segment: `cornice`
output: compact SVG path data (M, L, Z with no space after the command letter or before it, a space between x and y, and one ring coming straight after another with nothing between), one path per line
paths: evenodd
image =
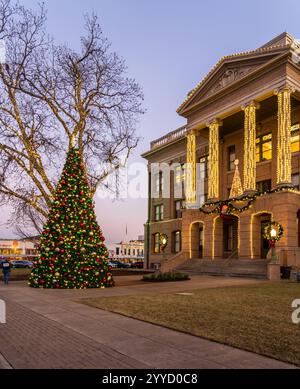
M287 50L280 55L279 55L254 69L250 72L244 76L229 84L220 90L187 108L178 109L177 112L182 116L186 118L196 110L198 110L201 106L205 106L209 104L215 100L231 92L231 91L241 87L244 84L256 77L261 74L264 74L267 68L269 70L275 68L284 62L283 60L291 54L291 50Z

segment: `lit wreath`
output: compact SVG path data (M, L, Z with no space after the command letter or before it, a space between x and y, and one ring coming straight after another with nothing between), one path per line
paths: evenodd
M275 221L274 221L272 222L271 222L267 225L264 228L263 233L263 237L266 239L275 241L279 241L281 238L283 234L284 229L283 229L282 225ZM276 230L276 237L272 237L271 234L271 230L274 229Z
M160 233L160 245L163 251L165 249L168 243L168 236L166 234L162 233L161 235Z

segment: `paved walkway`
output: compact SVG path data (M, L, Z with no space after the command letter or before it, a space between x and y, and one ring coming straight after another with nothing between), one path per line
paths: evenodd
M7 303L7 324L0 324L0 368L290 368L290 365L268 358L165 328L84 305L74 301L82 298L104 296L141 294L157 292L165 293L191 290L197 288L244 284L256 282L251 280L207 277L195 277L189 282L154 284L137 282L140 276L117 277L118 287L101 290L47 290L30 288L23 282L13 282L6 287L0 284L0 297Z

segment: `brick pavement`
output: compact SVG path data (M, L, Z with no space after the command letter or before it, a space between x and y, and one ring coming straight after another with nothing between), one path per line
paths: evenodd
M101 363L101 368L122 368L145 367L143 364L119 353L113 350L102 343L96 342L92 339L70 329L61 326L60 323L50 320L32 311L9 299L6 299L7 309L7 324L0 326L0 335L1 343L0 350L6 361L8 361L13 368L99 368Z
M132 276L122 279L118 287L102 290L43 290L29 288L24 282L13 282L5 288L0 285L0 297L7 302L7 324L0 324L0 368L82 368L246 368L288 368L293 366L269 358L190 335L77 303L73 300L89 297L138 294L158 292L174 292L222 285L254 283L248 280L214 278L210 277L194 277L192 281L187 283L167 283L160 285L132 283L140 277Z

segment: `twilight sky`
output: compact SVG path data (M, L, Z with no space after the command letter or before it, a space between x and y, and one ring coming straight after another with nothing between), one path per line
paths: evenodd
M176 109L185 98L188 91L194 87L218 60L221 56L233 53L257 48L283 31L287 31L295 37L300 39L300 27L299 23L300 5L299 0L254 0L250 1L234 0L213 0L207 1L190 0L44 0L48 11L48 31L58 41L76 48L82 30L84 13L95 12L99 17L104 34L112 44L112 49L117 52L126 60L129 76L135 78L143 88L147 113L143 116L137 131L143 138L130 160L142 162L141 153L149 148L149 142L182 125L186 122L176 114ZM146 220L146 199L137 199L116 201L96 199L96 214L108 242L114 242L125 238L125 228L128 224L128 238L133 239L139 234L143 234L143 224ZM0 237L10 237L14 234L3 225L7 211L0 207ZM35 8L39 0L19 0L25 6Z

